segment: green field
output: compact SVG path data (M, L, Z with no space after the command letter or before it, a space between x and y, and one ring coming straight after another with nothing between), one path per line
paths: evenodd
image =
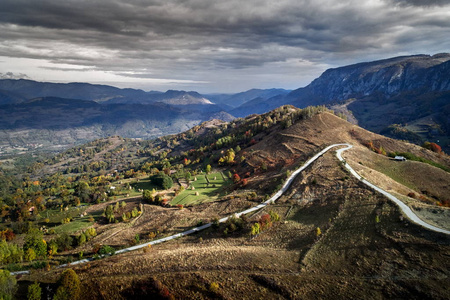
M197 180L191 180L190 182L191 186L194 186L195 190L189 188L182 192L170 202L171 205L175 205L180 204L187 205L198 204L206 202L214 201L221 197L225 195L224 187L228 186L232 183L231 180L220 172L215 172L207 175L209 180L209 185L205 177L205 173L200 174L196 176Z
M79 213L83 212L86 209L72 209L72 212L60 212L56 215L51 220L57 219L59 223L63 217L68 216L72 217L74 219L70 223L58 225L53 227L50 226L49 228L53 229L57 234L66 233L70 234L77 231L88 227L94 224L93 222L89 222L89 215L81 217L79 217ZM102 211L99 211L91 214L94 218L96 220L101 217Z
M146 190L150 190L151 191L153 189L157 190L160 188L159 187L151 183L151 182L148 176L144 179L140 179L139 182L134 182L129 185L132 187L132 190L127 191L126 194L127 192L130 196L131 197L138 196L142 196L142 192L139 192L138 189Z
M54 229L56 234L59 234L66 233L70 234L82 229L86 228L94 224L93 222L89 222L89 217L87 216L75 220L69 223L60 225L53 228Z

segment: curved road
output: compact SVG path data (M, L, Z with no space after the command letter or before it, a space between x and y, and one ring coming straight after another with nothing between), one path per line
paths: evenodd
M368 186L384 195L395 203L407 217L410 221L430 230L450 235L450 231L431 225L421 220L410 208L397 198L391 194L376 186L366 180L354 171L354 169L350 167L342 157L342 152L348 150L354 146L346 143L341 144L334 144L327 147L308 160L305 164L291 174L280 190L268 200L256 206L243 211L221 219L218 221L221 223L225 222L234 215L238 217L245 214L259 210L274 202L282 196L284 192L286 192L298 174L301 172L321 156L332 148L341 146L345 146L347 147L336 150L336 155L339 160L344 163L345 168L349 170L352 175ZM117 254L128 252L143 248L149 245L154 245L179 238L203 230L212 226L212 222L177 234L142 244L119 250L114 253ZM87 259L79 260L71 263L58 266L58 268L85 263L93 260L93 258L89 258ZM26 274L30 271L20 271L18 272L11 272L12 275Z
M352 148L352 145L346 143L347 147L343 148L336 151L336 155L338 159L344 163L345 168L349 170L352 175L368 186L375 190L379 192L395 203L402 211L407 217L410 221L430 230L450 235L450 231L429 224L420 219L407 205L397 198L391 194L378 187L371 183L366 180L361 176L352 168L349 166L341 156L342 152Z

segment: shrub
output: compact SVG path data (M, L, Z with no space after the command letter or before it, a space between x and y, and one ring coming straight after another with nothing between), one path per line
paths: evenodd
M97 234L95 228L91 227L92 228L88 228L85 232L86 237L88 241L93 237L95 237Z
M322 233L320 227L317 227L316 230L316 236L319 237Z
M260 224L258 223L254 223L251 228L251 235L254 236L260 233Z
M87 239L86 240L86 235L83 233L81 233L78 238L78 245L80 245L80 246L86 243Z
M212 282L209 287L209 291L214 293L218 292L219 286L219 284L215 282Z
M144 190L143 193L143 199L147 201L148 202L153 202L154 200L153 193L149 190Z
M269 211L270 219L271 217L272 222L276 222L280 220L280 219L279 215L275 212L273 211Z
M114 212L118 212L120 209L120 202L118 202L120 201L116 202L114 207L113 210Z
M45 261L37 261L33 263L31 267L34 269L42 269L47 268L45 267L49 264Z
M115 249L112 247L108 245L104 245L98 250L98 254L103 255L114 255L115 253Z
M229 217L225 224L226 226L225 231L224 229L224 234L226 234L243 229L245 224L244 223L243 219L239 218L238 219L235 215L231 215L233 216Z
M132 209L134 210L131 211L131 215L133 218L137 217L139 213L136 207Z
M410 193L409 192L407 196L412 198L416 198L416 197L415 193L411 192Z
M240 176L236 173L235 173L232 178L232 179L234 183L238 183L241 179Z

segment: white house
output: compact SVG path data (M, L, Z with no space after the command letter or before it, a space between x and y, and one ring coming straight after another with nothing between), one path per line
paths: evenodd
M406 158L403 156L395 156L394 160L395 159L397 161L406 161Z

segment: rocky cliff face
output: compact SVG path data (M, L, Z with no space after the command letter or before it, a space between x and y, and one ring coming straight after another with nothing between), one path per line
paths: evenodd
M450 90L450 54L438 54L433 56L421 55L403 57L399 57L375 62L363 63L325 71L322 75L311 83L306 89L308 93L325 98L329 101L367 96L376 92L389 96L408 91L419 90L423 92L437 92Z
M396 132L402 132L401 136L390 134L390 136L403 139L407 136L414 137L407 140L418 143L427 140L437 142L444 147L446 151L450 151L450 54L446 54L405 56L329 69L307 86L293 91L287 95L247 102L233 111L234 115L241 117L255 113L263 113L285 104L290 104L302 108L312 105L326 105L330 107L335 107L339 106L341 111L348 111L350 116L361 126L377 133ZM395 131L391 128L395 123Z

